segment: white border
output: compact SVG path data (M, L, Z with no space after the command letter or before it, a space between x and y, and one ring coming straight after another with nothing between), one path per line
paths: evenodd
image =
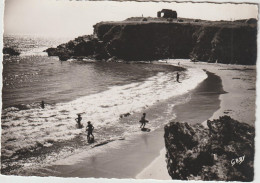
M47 177L32 177L10 176L0 175L0 182L5 183L29 183L33 182L42 183L69 183L76 182L83 183L81 182L96 183L106 182L109 183L121 183L119 182L132 183L140 182L145 183L168 183L187 182L191 183L195 182L200 183L213 182L217 181L191 181L167 180L161 181L163 180L146 180L124 179L107 179L99 178L101 179L87 178L69 178ZM256 121L255 125L256 129L255 148L255 158L254 167L255 173L254 182L260 182L260 171L259 150L260 146L259 139L259 116L260 112L258 106L260 103L258 95L259 93L259 79L260 74L257 72L256 89L257 94L256 99ZM231 3L249 3L260 4L260 0L246 0L248 1L240 0L214 0L216 1L209 0L205 1L201 0L188 1L178 0L180 1L160 0L152 0L152 2L192 2L196 3L200 2ZM4 0L0 0L0 27L1 25L0 33L1 37L0 44L0 51L1 49L0 56L2 62L3 56L2 52L3 46L3 28L4 4ZM260 45L259 46L260 35L257 39L258 46L257 55L259 55ZM257 71L258 69L260 64L259 61L259 57L257 57ZM2 73L0 76L1 89L2 87ZM149 0L136 0L138 1L142 1L144 2ZM0 69L2 72L2 64L0 64ZM0 106L2 106L2 100L0 100ZM2 99L2 91L0 95ZM258 31L259 29L259 23L258 25ZM221 180L217 182L222 182ZM259 18L259 12L258 15ZM1 115L1 109L0 112Z

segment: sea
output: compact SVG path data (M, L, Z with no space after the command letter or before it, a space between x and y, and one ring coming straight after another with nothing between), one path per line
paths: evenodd
M190 97L187 93L193 89L208 76L203 70L192 68L185 69L177 65L170 65L161 60L156 62L123 62L119 63L109 62L102 62L94 60L77 60L61 61L56 57L48 57L44 50L50 47L54 47L73 39L69 38L46 37L27 35L5 35L3 41L5 47L11 47L22 53L18 56L3 55L2 87L1 144L1 173L6 174L18 174L23 170L45 165L69 156L78 152L93 149L93 145L105 144L112 141L120 141L141 134L139 121L143 113L146 112L146 117L149 121L148 126L151 131L156 130L175 118L174 106L189 101ZM93 124L95 140L94 144L88 144L86 134L86 128L88 120ZM77 114L81 114L83 127L81 130L76 127ZM176 82L176 73L180 73L180 83ZM41 101L45 101L45 108L41 109Z

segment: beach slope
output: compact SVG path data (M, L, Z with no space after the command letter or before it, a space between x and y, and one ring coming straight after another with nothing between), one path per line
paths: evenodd
M256 118L255 115L256 103L255 105L256 97L256 66L229 65L221 64L212 64L200 62L194 63L190 62L187 60L167 60L168 64L179 65L182 67L190 68L191 67L200 68L208 71L214 73L221 78L223 89L226 92L219 96L220 101L220 105L218 109L208 118L212 120L221 117L219 116L228 115L234 119L248 124L253 127L255 126L255 122ZM165 154L161 153L148 167L138 174L137 178L144 179L172 179L165 172L160 175L165 175L165 177L161 177L161 176L153 173L159 168L167 172L166 163L161 160L165 159ZM206 120L202 124L207 127ZM181 121L180 119L175 121ZM162 151L166 151L163 148Z

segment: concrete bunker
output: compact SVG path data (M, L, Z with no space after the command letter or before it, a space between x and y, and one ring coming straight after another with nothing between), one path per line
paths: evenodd
M157 17L169 18L173 18L176 19L177 17L177 12L169 9L162 9L162 10L157 12Z

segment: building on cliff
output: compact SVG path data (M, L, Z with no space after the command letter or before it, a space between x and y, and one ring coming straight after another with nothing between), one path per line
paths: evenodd
M162 9L162 10L157 12L157 17L170 18L177 18L177 12L169 9ZM162 15L163 12L163 17Z

